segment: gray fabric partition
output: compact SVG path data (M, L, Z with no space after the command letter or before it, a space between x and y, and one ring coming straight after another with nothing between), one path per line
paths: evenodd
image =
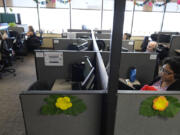
M121 62L120 66L119 77L124 78L128 78L128 69L135 66L137 70L136 77L141 83L142 84L146 84L153 80L155 70L156 62L156 54L146 53L139 52L137 53L122 53Z
M178 135L180 134L180 130L179 126L180 124L180 113L179 113L173 118L166 118L168 119L157 117L159 116L154 117L150 117L150 118L139 115L139 110L141 102L148 97L158 95L171 95L179 99L180 102L180 92L152 92L132 91L119 91L117 96L118 96L116 116L115 129L115 135Z
M110 33L97 33L96 32L95 37L97 37L97 39L110 39L111 35ZM89 37L91 37L91 33L79 32L80 33L76 33L76 38L87 37L91 38Z
M91 30L87 30L77 29L68 29L67 32L89 32L90 34Z
M155 68L156 64L156 60L157 54L146 53L142 52L123 52L121 56L121 62L119 74L119 77L124 78L128 78L128 72L129 68L133 67L135 66L137 70L136 77L141 83L143 85L148 83L152 81L154 77ZM101 54L105 64L107 64L109 59L109 52L102 52Z
M171 56L175 56L176 54L174 50L176 49L180 49L180 36L179 35L177 36L172 36L172 37L170 45L169 55Z
M124 78L128 78L128 69L135 66L137 70L136 77L142 84L143 85L148 83L153 80L155 70L156 62L156 58L157 54L146 53L142 52L123 52L121 56L121 64L120 66L119 77ZM102 52L101 54L105 64L108 62L109 58L109 53L107 52Z
M21 103L27 135L73 135L71 134L78 135L100 135L101 126L102 96L101 92L78 92L70 91L70 90L67 92L60 92L62 91L54 92L33 92L29 91L21 93L20 96ZM60 95L59 94L76 96L81 99L83 100L87 107L86 111L82 113L77 116L68 116L63 114L59 115L52 115L54 116L48 115L49 116L40 115L40 110L41 106L45 104L44 99L46 97L51 94L57 95Z
M53 48L56 50L68 50L68 45L73 44L77 44L78 45L82 43L86 42L86 40L78 39L70 39L66 38L68 39L64 38L56 38L58 39L54 38L53 41Z
M67 79L67 80L71 79L71 73L72 75L71 66L72 64L80 62L85 60L84 56L86 56L90 57L91 60L93 60L95 56L95 52L84 52L68 51L64 51L46 50L42 51L38 50L36 52L35 50L36 58L36 65L37 79L39 80L46 81L51 84L54 80L59 79ZM44 57L37 57L37 53L41 52L39 53L52 52L63 52L63 66L45 66L44 59Z
M97 39L110 39L111 37L111 33L96 33L95 35Z
M68 49L68 45L70 44L74 44L72 43L79 45L82 43L86 42L87 40L89 44L89 46L93 44L90 43L92 43L92 39L73 39L59 38L54 38L53 41L53 48L56 50L67 50ZM105 50L108 50L108 48L110 44L110 40L108 39L100 39L104 41L105 45Z
M132 40L123 40L122 45L122 47L126 48L127 50L128 48L128 52L133 52L134 50L134 43L136 43Z
M126 48L126 50L127 48L129 52L134 52L134 42L135 44L134 40L123 40L122 43L122 47ZM110 40L106 39L106 40L103 41L106 43L106 48L109 48L110 51Z

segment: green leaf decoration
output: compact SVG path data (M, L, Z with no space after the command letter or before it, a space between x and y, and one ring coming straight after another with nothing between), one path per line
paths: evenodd
M9 23L8 26L13 27L17 26L16 25L15 23Z
M153 100L159 96L152 96L150 97L149 97L143 101L141 103L139 111L139 114L145 116L150 117L154 116L158 116L168 118L174 117L180 110L180 104L177 98L170 96L165 96L169 103L168 102L168 107L163 111L154 110L153 107Z
M40 112L43 115L51 115L62 114L76 116L81 113L82 113L86 110L86 106L82 99L77 98L79 97L73 96L57 95L50 95L50 96L44 99L44 101L47 103L41 107ZM60 98L61 97L69 97L72 104L72 107L71 107L66 110L61 110L61 109L56 107L56 105L55 105L58 98Z

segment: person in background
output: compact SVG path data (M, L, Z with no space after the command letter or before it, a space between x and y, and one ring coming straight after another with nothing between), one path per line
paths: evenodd
M124 33L123 38L123 40L130 40L131 36L132 35L128 33Z
M34 28L31 26L29 26L28 29L28 31L26 35L29 37L36 36L35 31L34 33Z
M159 76L152 81L149 85L145 85L141 90L146 90L163 91L174 91L172 90L180 91L180 58L179 56L175 56L173 57L167 57L164 61L163 65L160 70Z
M27 48L29 51L33 51L35 49L39 49L41 45L41 41L40 37L36 36L36 34L32 26L29 26L29 29L26 35L27 35L27 39L25 40L24 44Z
M147 46L146 51L147 52L154 52L156 49L158 45L157 42L153 41L150 41Z

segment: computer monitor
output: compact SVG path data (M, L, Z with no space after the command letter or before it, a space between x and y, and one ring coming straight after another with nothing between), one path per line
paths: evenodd
M81 82L81 86L82 90L92 90L94 86L94 81L95 77L94 72L95 69L91 63L89 59L90 58L86 58L85 66L84 71L84 75L85 79Z

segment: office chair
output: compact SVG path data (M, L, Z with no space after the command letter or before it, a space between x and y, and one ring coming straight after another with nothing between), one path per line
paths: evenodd
M14 55L13 50L9 45L8 47L8 40L3 40L0 47L1 57L0 66L1 64L0 68L0 72L3 73L7 72L11 73L15 76L16 76L16 72L15 74L16 70L13 68L7 68L11 66L12 66L13 56Z
M15 52L15 58L16 60L19 59L22 61L25 59L21 56L26 56L27 54L27 49L25 45L24 47L23 41L24 43L24 39L25 37L23 33L21 34L17 33L19 32L13 31L9 31L9 35L12 39L13 36L14 39L12 44L14 44L12 46L14 47L12 47Z
M148 45L149 39L149 37L147 36L145 36L143 41L141 45L141 51L145 52Z

